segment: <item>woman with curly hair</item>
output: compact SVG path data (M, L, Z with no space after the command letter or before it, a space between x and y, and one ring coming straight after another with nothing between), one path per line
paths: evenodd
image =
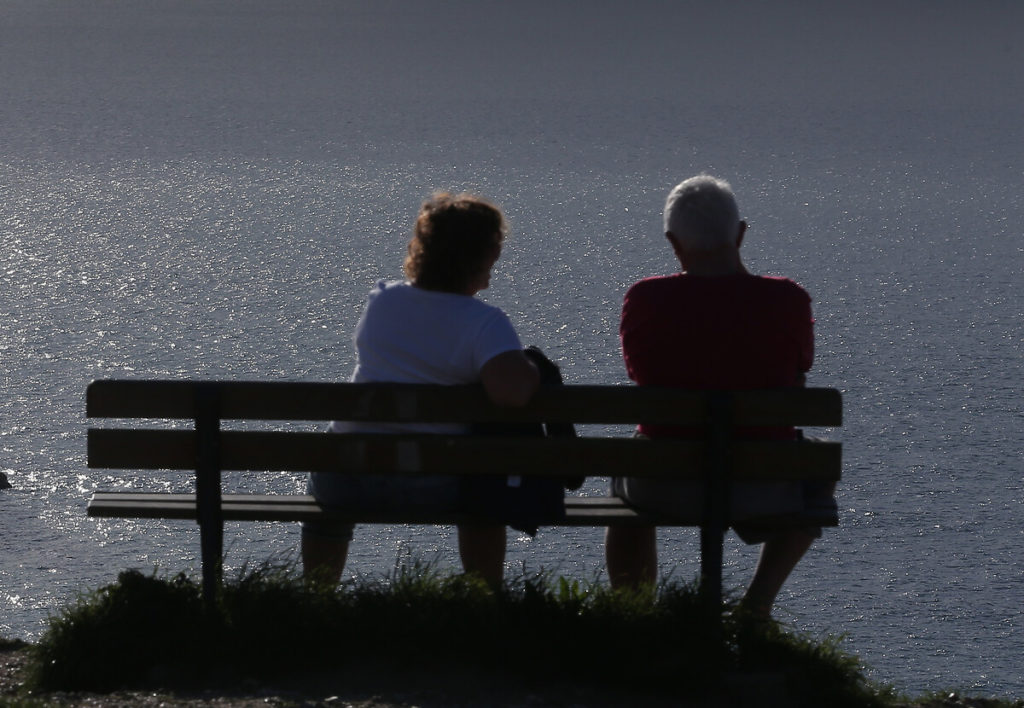
M351 381L446 384L481 383L492 401L503 406L523 406L538 388L539 372L525 354L509 318L499 309L473 297L489 285L490 273L500 254L505 231L504 217L496 207L476 196L441 193L422 204L403 268L408 281L379 282L371 291L354 336L358 360ZM379 476L312 473L309 491L325 506L357 506L361 508L455 508L459 494L457 479L451 476L383 478ZM307 521L303 524L302 555L305 572L335 584L341 577L354 526ZM504 524L458 526L460 556L466 573L476 573L495 587L502 583L506 541ZM330 428L335 432L387 432L396 430L396 426L335 421ZM462 425L416 425L414 430L439 433L466 432Z

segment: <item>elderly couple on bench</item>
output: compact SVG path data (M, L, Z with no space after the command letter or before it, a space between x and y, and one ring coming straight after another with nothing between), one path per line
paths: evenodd
M625 294L620 329L623 356L629 377L639 385L730 390L803 386L813 358L813 321L808 293L790 279L750 275L739 257L746 228L728 182L702 174L681 182L668 195L664 211L664 233L682 268L678 274L643 279ZM468 195L438 194L421 206L404 263L405 282L380 282L371 290L354 337L358 359L351 381L454 384L481 383L489 398L500 407L526 405L540 384L540 375L504 312L473 297L487 286L500 252L506 226L501 212L487 201ZM452 477L393 477L312 473L309 490L323 506L379 505L442 508L456 503L459 483ZM811 526L764 533L738 525L733 526L744 542L761 544L761 556L742 603L749 612L767 617L783 583L821 530ZM656 528L649 526L617 526L606 529L606 566L613 588L638 588L655 582L657 571ZM302 557L305 571L335 583L340 579L353 531L352 525L310 520L302 526ZM612 493L642 510L682 513L700 500L699 483L623 477L612 479ZM459 550L464 569L499 587L503 579L507 528L499 524L458 527ZM806 492L776 485L774 498L762 485L736 485L734 510L795 503L784 497ZM333 432L388 432L387 426L334 421ZM636 435L685 437L693 431L641 425ZM791 440L798 432L786 428L742 431L751 436ZM422 432L462 432L458 426L424 425ZM831 498L832 488L816 491Z

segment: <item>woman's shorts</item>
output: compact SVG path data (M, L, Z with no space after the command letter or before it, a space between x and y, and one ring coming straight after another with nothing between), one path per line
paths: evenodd
M442 511L457 509L459 502L459 487L457 478L452 476L396 477L392 476L334 473L311 473L306 491L315 497L320 504L329 509L382 511L428 509ZM323 519L302 522L302 535L339 541L348 541L353 537L354 524Z

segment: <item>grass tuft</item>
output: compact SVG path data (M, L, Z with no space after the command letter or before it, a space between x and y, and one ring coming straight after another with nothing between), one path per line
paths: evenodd
M755 621L727 607L720 644L714 646L715 624L692 585L672 583L646 593L618 593L596 583L582 583L544 573L525 574L496 593L474 577L442 574L428 564L413 562L378 580L359 580L331 590L305 584L294 568L265 565L245 568L236 578L226 581L214 608L203 608L200 583L183 575L166 578L126 570L110 585L84 596L53 619L41 640L32 647L27 686L39 691L108 691L124 689L170 689L235 684L244 679L266 680L321 669L341 670L370 665L379 668L474 672L481 675L508 676L527 682L568 681L636 692L637 685L656 695L714 696L737 685L737 676L768 676L786 697L786 705L871 707L891 704L891 691L869 685L857 658L843 654L837 637L816 641L784 631L777 623Z

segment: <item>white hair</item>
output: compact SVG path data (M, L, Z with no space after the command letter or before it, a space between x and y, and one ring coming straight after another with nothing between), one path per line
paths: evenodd
M664 230L670 232L686 246L695 250L713 250L733 242L737 235L740 221L738 209L732 189L728 182L703 173L683 181L670 192L664 208Z

